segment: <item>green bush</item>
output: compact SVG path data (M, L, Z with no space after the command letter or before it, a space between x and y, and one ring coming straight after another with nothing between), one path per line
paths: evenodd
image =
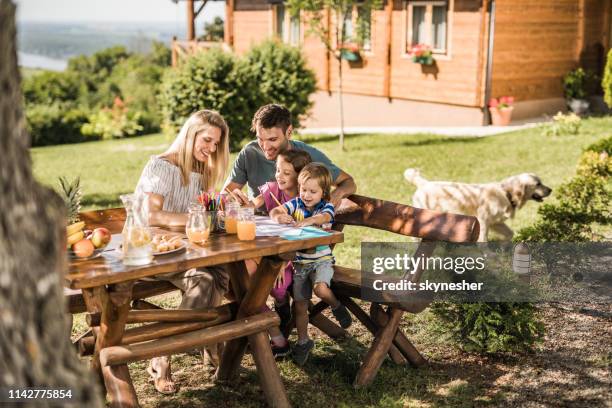
M594 92L594 88L596 77L592 72L586 71L582 68L578 68L571 71L564 76L563 81L564 92L567 99L584 99Z
M236 151L240 146L242 139L249 137L249 131L251 116L263 101L257 85L250 76L249 70L232 54L224 52L219 49L212 49L205 52L199 53L184 61L177 69L169 70L165 73L160 92L159 98L164 120L163 125L167 131L175 133L193 112L203 109L213 109L219 111L225 118L231 130L230 147Z
M552 123L544 124L544 134L547 136L557 136L576 135L579 133L581 125L581 117L573 113L564 114L560 112L553 117Z
M308 68L303 55L298 48L276 41L270 40L252 48L245 56L246 61L254 81L258 84L264 101L268 103L278 103L287 107L292 114L294 128L300 127L300 118L307 114L312 104L308 97L316 91L316 77L312 70Z
M106 81L111 74L115 66L122 61L130 57L131 54L122 46L114 46L97 52L90 56L81 55L70 59L69 58L67 72L76 74L86 84L90 107L97 106L99 102L96 97L96 93L101 85Z
M129 109L127 105L117 96L111 108L103 108L89 117L89 123L84 124L81 129L82 135L104 139L119 138L138 135L144 129L140 122L140 113Z
M602 83L602 87L604 91L604 99L608 107L612 108L612 49L608 51L607 60L604 72Z
M168 71L164 77L160 93L160 103L164 120L163 125L169 132L177 132L189 115L200 109L214 109L219 111L228 122L231 132L230 145L233 150L238 150L244 140L251 138L250 127L253 114L262 104L275 102L283 104L291 110L294 118L294 126L299 128L299 118L305 114L311 106L309 96L315 89L315 78L313 73L307 69L305 61L298 49L275 42L265 42L249 51L244 57L237 57L217 49L197 54L188 59L177 69Z
M77 74L70 72L61 72L45 71L35 75L31 76L23 80L22 88L26 104L52 104L57 102L75 104L80 97L83 91L83 84Z
M538 219L534 225L520 230L514 238L518 241L547 242L584 242L596 239L592 227L597 224L608 225L612 223L612 184L610 180L612 173L612 158L607 151L612 143L612 137L590 146L582 155L577 168L576 176L569 181L560 186L556 194L559 198L557 203L542 205L538 210Z
M538 343L542 341L544 330L544 326L538 319L536 308L530 303L454 303L441 302L432 304L432 310L435 315L440 318L445 328L450 331L452 337L460 343L464 350L489 353L526 351L530 350Z
M612 156L612 137L608 137L610 138L603 139L597 142L592 144L585 149L585 151L590 151L600 153L605 153L609 155L610 156Z
M40 146L82 142L86 139L81 133L80 129L88 121L88 112L77 108L67 108L63 105L58 103L47 105L48 104L28 105L26 109L26 120L27 128L31 136L32 146Z

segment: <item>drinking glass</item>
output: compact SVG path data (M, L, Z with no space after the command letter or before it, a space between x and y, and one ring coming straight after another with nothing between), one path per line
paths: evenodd
M238 239L247 241L255 239L256 235L256 226L254 214L254 208L242 208L239 213L237 225L237 231Z
M205 208L199 204L191 204L189 210L188 219L186 225L186 235L191 243L199 245L204 245L208 239L210 234L210 227L207 214Z

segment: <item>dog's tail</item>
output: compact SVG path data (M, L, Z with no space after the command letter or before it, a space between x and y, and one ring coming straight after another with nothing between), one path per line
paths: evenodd
M420 171L417 169L413 168L409 168L405 170L404 175L405 179L409 182L417 186L417 188L424 184L428 182L428 180L427 180L420 175Z

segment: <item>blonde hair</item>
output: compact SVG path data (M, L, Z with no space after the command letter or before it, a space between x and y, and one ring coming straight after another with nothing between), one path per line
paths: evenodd
M189 185L190 173L193 171L202 175L201 182L203 190L207 190L214 187L224 181L225 176L229 160L229 128L225 120L218 112L211 110L201 110L194 113L189 117L180 130L175 140L168 150L161 157L175 156L176 160L175 164L180 168L182 179L183 186ZM194 159L193 153L196 137L200 132L212 126L218 128L221 132L220 141L215 152L209 155L206 163L202 163Z
M332 180L331 174L327 167L321 163L314 162L306 165L300 172L298 178L298 184L301 186L307 181L311 179L315 180L319 185L323 191L322 198L327 201L330 201L331 196L331 192Z

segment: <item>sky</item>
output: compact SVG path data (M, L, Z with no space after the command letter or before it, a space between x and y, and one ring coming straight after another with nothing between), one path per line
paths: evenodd
M186 22L186 2L180 1L176 4L170 0L13 0L17 5L17 18L18 22L134 22ZM225 1L209 1L197 21L206 21L211 20L217 15L223 17L224 13ZM195 10L199 8L200 2L196 1Z

